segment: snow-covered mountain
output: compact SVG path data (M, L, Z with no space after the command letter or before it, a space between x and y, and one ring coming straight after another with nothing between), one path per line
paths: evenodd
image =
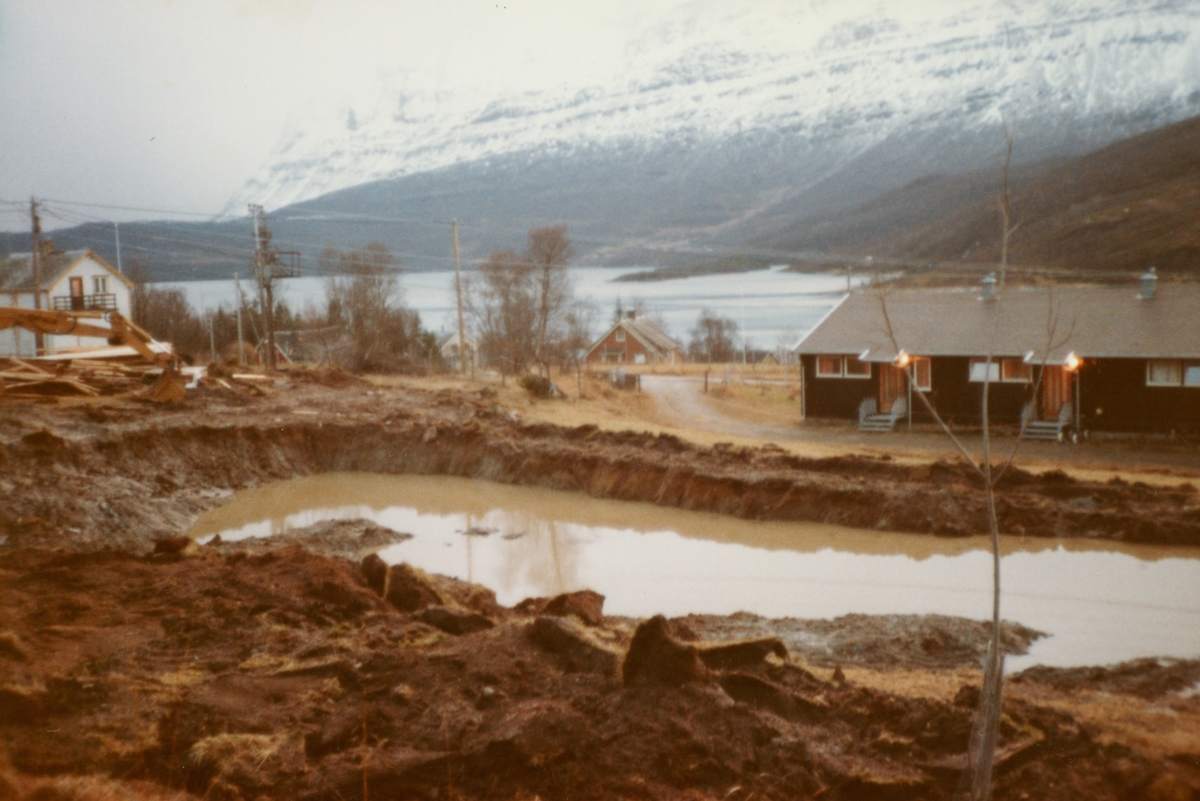
M1000 147L1004 122L1015 128L1018 160L1078 154L1115 140L1200 113L1200 3L1186 0L1018 0L946 3L915 13L850 2L819 2L803 5L702 0L649 23L626 45L627 68L604 85L558 87L505 97L406 90L406 81L394 77L360 90L355 104L316 108L296 120L262 170L230 202L226 213L240 215L249 201L276 209L374 182L400 180L392 196L418 176L437 174L461 186L467 175L476 196L519 175L527 188L537 173L546 205L528 213L559 217L607 215L618 228L675 200L681 208L655 224L717 235L762 211L790 203L801 217L806 209L857 202L929 172L983 167ZM554 184L590 179L588 199Z

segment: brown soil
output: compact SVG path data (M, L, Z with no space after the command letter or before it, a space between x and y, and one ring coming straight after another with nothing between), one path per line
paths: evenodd
M630 798L745 799L949 799L959 780L977 690L965 684L951 701L876 690L813 666L774 639L722 644L696 639L710 628L697 619L633 626L618 620L550 616L573 607L570 599L525 604L526 613L500 608L487 590L404 568L384 579L389 604L373 589L370 566L290 546L263 554L164 541L150 556L12 549L0 556L0 598L0 790L6 798L74 798L164 796L176 790L203 797L546 799ZM1153 760L1122 744L1100 742L1096 731L1065 712L1010 696L1005 707L996 798L1186 798L1200 788L1195 751ZM922 621L923 636L953 640L962 630L955 621ZM71 775L93 789L72 795L61 777ZM888 649L877 647L860 656L877 663ZM904 628L893 620L884 626L898 637ZM578 607L594 608L595 598L583 597Z
M198 514L244 487L329 470L454 474L763 518L815 520L929 533L960 534L977 525L983 500L967 468L944 462L912 466L866 456L808 460L771 448L698 447L669 436L523 424L486 393L427 392L308 380L279 384L269 395L195 392L183 407L164 408L127 402L0 406L0 788L0 799L166 798L757 799L950 799L960 778L977 691L972 685L986 629L953 617L851 616L834 621L768 621L750 616L641 621L606 618L594 592L501 608L488 590L362 556L401 535L361 522L322 523L280 539L200 546L180 535ZM1005 698L996 798L1195 798L1200 792L1200 700L1194 690L1195 662L1146 662L1096 672L1026 671ZM1039 535L1106 536L1149 542L1200 543L1200 506L1195 489L1099 483L1016 472L1001 493L1003 525ZM1009 625L1005 646L1020 653L1038 633ZM1165 709L1172 715L1160 732L1130 728Z

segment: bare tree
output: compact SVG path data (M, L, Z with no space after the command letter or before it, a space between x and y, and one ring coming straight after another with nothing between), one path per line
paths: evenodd
M398 260L384 244L372 243L363 248L343 251L328 247L322 254L320 262L323 271L332 275L327 284L327 324L345 325L352 347L350 359L352 368L357 370L394 369L411 357L419 332L419 317L404 305L399 279L401 270Z
M494 251L468 285L468 302L478 330L480 350L489 361L500 369L502 376L522 372L533 365L539 366L543 378L548 378L550 364L562 355L564 343L570 333L568 314L572 307L573 291L568 264L575 251L562 224L533 229L529 232L527 249L522 255L510 250Z
M1013 462L1024 437L1027 418L1022 414L1021 428L1012 450L997 471L993 467L989 405L992 364L996 362L995 346L1003 312L1003 293L1008 271L1008 243L1017 226L1012 223L1009 183L1013 137L1011 130L1005 126L1006 152L1000 162L1003 182L998 204L1002 235L1001 252L995 298L991 308L993 316L983 378L981 410L982 460L977 464L961 440L956 436L919 386L915 373L915 364L905 356L888 311L886 287L880 281L878 291L885 331L897 355L897 366L902 367L910 389L943 432L977 473L985 492L988 531L992 553L992 618L988 647L983 666L983 690L968 749L968 766L956 796L974 801L986 801L991 798L993 772L1003 692L1003 655L1001 639L1001 563L998 519L995 492L996 485ZM1045 347L1034 397L1040 389L1050 353L1065 344L1073 332L1073 324L1064 336L1059 333L1059 314L1051 293L1049 297Z
M738 331L737 323L729 318L723 317L708 309L703 309L699 314L696 325L691 331L691 339L688 345L688 354L694 361L723 362L733 361L735 352L734 341Z
M514 250L494 251L469 283L469 302L478 333L478 346L487 361L498 368L502 377L523 371L532 360L534 345L535 306L530 279L531 269L526 261Z
M544 377L548 377L553 341L563 333L560 329L573 294L572 282L568 270L569 262L575 252L568 236L566 225L561 223L531 230L528 235L528 245L525 258L532 272L535 309L534 348L534 359L541 369Z
M582 366L593 337L594 322L598 312L595 304L588 300L577 299L569 307L564 316L566 330L562 345L564 367L573 369L577 378L577 393L582 395Z

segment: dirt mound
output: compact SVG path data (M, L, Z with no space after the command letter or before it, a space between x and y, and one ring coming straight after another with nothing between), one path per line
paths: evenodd
M642 665L677 665L679 653L697 657L713 644L679 640L680 627L657 618L634 632L619 622L587 627L572 616L531 618L513 610L494 609L491 627L454 635L421 619L422 612L404 613L382 599L359 564L290 547L262 554L224 553L212 548L141 557L119 552L71 553L9 549L0 560L0 788L10 798L36 798L73 782L116 788L124 796L168 797L179 791L212 798L281 797L545 798L838 799L862 798L949 799L962 769L972 710L950 702L901 696L817 677L775 645L740 650L733 661L698 666L685 681L621 681L610 662L563 659L583 647L631 659L639 636L653 647L641 650ZM1013 699L1005 704L996 797L1079 799L1144 797L1151 786L1189 787L1190 775L1176 763L1151 761L1121 746L1098 744L1080 724L1062 713ZM438 594L470 596L462 587Z
M845 666L868 666L876 669L899 668L927 668L946 669L979 666L987 648L991 624L943 615L846 615L832 620L787 618L771 619L743 612L728 616L692 615L674 619L672 623L693 633L694 637L715 640L774 637L810 665L826 667ZM1016 623L1003 621L1001 633L1005 654L1025 655L1030 645L1045 634Z
M1014 676L1010 681L1046 684L1061 690L1088 688L1113 693L1124 693L1150 699L1179 694L1195 694L1200 692L1200 660L1159 658L1155 659L1139 659L1104 667L1059 668L1040 666L1029 668Z

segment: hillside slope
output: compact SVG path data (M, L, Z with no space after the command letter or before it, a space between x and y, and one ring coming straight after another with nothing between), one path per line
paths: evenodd
M1092 271L1140 270L1155 264L1160 270L1200 272L1200 118L1195 118L1106 147L1048 171L1044 176L1023 182L1012 195L1014 221L1019 225L1010 242L1013 261ZM963 209L876 244L884 252L938 260L958 257L973 261L993 261L999 257L1000 239L995 197L984 197Z
M1012 169L1012 220L1017 226L1010 243L1013 263L1098 273L1137 270L1153 265L1162 271L1200 274L1200 120L1194 118L1106 146L1078 159L1045 161ZM835 250L849 256L875 255L921 262L990 262L999 259L1000 231L997 203L1002 171L998 167L959 175L927 177L846 212L785 223L775 220L776 230L764 232L759 243L775 248Z

